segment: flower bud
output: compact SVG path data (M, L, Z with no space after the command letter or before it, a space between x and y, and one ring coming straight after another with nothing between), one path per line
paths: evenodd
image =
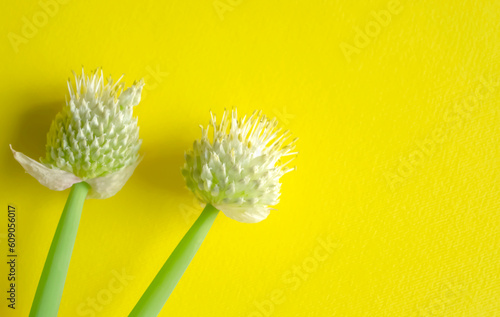
M261 221L269 215L272 206L278 204L281 185L279 181L284 174L295 169L286 166L295 158L297 152L293 152L297 138L288 143L290 135L288 131L282 132L276 119L269 120L259 112L255 112L248 118L237 119L237 110L225 112L220 123L216 124L216 119L212 114L210 125L205 130L202 126L202 138L194 142L193 148L186 153L184 166L182 171L187 186L201 202L213 205L227 216L241 222L252 223ZM281 159L287 156L294 156L288 161L282 163ZM209 139L209 130L211 124L213 128L213 136Z

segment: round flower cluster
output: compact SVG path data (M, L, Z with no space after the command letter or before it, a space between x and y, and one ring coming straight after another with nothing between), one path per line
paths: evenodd
M57 114L47 135L46 154L45 158L41 158L42 165L21 153L13 150L15 157L28 172L48 188L56 190L63 190L78 182L85 181L92 187L87 198L107 198L118 192L131 175L140 160L138 152L141 145L137 123L137 118L133 117L133 107L140 102L142 89L144 84L142 80L133 84L130 88L124 90L124 83L120 83L121 77L115 84L110 76L105 85L102 71L98 70L87 77L83 71L80 76L74 74L75 80L74 87L68 80L69 98L61 112Z
M225 112L220 123L217 124L215 116L211 115L211 123L205 130L202 126L202 137L194 142L193 148L185 154L185 162L182 172L188 188L193 192L200 201L211 204L229 217L241 222L252 223L261 221L269 215L272 206L279 203L280 189L281 185L279 181L284 174L295 169L287 166L295 157L298 152L293 152L297 138L287 143L290 136L289 131L282 132L276 119L270 120L259 112L255 112L248 118L237 119L237 110L230 112ZM295 156L287 162L281 162L282 157ZM213 128L213 137L209 139L209 130L211 124Z

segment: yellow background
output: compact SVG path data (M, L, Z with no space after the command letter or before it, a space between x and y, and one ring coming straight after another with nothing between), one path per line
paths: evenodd
M200 134L199 124L207 125L210 109L219 116L225 108L236 106L241 114L261 109L299 137L298 170L283 177L282 201L268 219L258 224L240 224L220 214L203 245L164 308L160 316L317 316L500 316L499 195L499 101L500 94L499 41L500 4L496 1L367 1L266 1L262 0L180 1L72 1L49 8L50 17L37 1L8 1L1 12L1 69L0 86L2 118L0 140L1 183L0 250L1 316L27 316L51 241L68 193L50 191L24 172L8 150L8 144L36 159L44 153L45 135L66 94L66 80L74 69L103 67L105 74L117 77L123 73L128 84L145 77L147 87L142 103L134 109L139 118L145 158L124 188L112 199L86 201L60 308L59 316L126 316L201 210L185 187L180 172L184 152ZM18 208L18 277L17 310L7 309L6 214L8 202ZM379 23L380 11L395 7L397 12ZM132 278L120 283L114 275L123 271ZM37 19L36 34L25 27L33 18ZM95 299L101 311L88 305L88 298ZM355 49L346 55L341 49L350 46ZM322 247L330 240L330 248Z

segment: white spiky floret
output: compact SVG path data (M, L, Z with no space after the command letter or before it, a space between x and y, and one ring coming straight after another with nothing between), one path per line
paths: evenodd
M215 116L211 114L211 120L206 129L201 126L202 132L202 138L194 142L193 148L185 154L185 162L182 172L187 186L201 202L213 205L227 216L240 222L251 223L259 222L268 216L272 206L279 203L280 191L281 186L280 179L283 175L295 169L287 166L299 152L293 152L297 138L289 142L290 132L278 127L278 123L275 118L270 120L260 112L255 111L249 118L238 119L236 110L224 112L221 122L217 124ZM209 127L213 126L213 136L209 138ZM282 158L292 156L290 160L282 163Z
M45 157L40 159L41 163L35 161L23 154L13 150L14 156L25 169L30 174L46 187L55 190L63 190L78 182L86 181L91 187L88 198L106 198L112 196L121 189L133 172L140 160L138 152L142 142L139 138L139 128L137 124L137 118L133 117L133 109L140 101L144 81L135 82L132 86L125 90L125 83L120 83L121 77L114 83L111 75L105 84L103 72L99 69L86 76L83 69L81 75L74 74L74 86L68 79L69 99L66 99L66 104L53 121L47 136L46 153Z

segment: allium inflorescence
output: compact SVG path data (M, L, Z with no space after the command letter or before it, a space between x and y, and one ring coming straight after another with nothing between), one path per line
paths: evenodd
M138 152L141 144L137 119L133 117L133 107L140 103L143 81L136 82L126 90L124 83L120 83L121 77L115 83L110 76L105 84L102 70L97 70L87 77L82 69L82 75L74 74L75 80L74 87L68 79L69 98L61 112L57 114L47 135L46 153L45 157L40 159L42 165L21 153L13 150L14 156L28 172L46 187L56 190L62 190L77 182L86 181L91 187L88 198L106 198L112 196L122 187L133 172L140 160Z
M202 202L211 204L225 213L228 217L243 222L258 222L266 218L271 210L271 206L278 204L281 186L279 179L286 173L295 169L287 166L294 159L297 152L292 152L295 147L296 138L288 142L290 135L289 131L282 132L282 128L278 128L278 123L276 119L270 120L259 112L255 112L248 118L238 119L236 109L230 112L225 111L221 121L218 125L215 116L211 115L211 123L206 129L202 127L202 138L194 142L192 149L185 154L185 163L182 170L187 186L196 196ZM287 156L295 156L287 162L282 162L281 159ZM209 139L209 130L211 124L213 128L213 137Z
M80 76L75 75L75 87L68 81L70 99L64 108L55 118L47 135L46 156L41 161L48 166L70 172L84 180L102 176L119 170L136 162L139 157L138 151L141 145L137 123L137 118L132 117L133 107L139 103L143 82L136 83L122 94L124 83L119 84L120 78L115 84L110 76L105 85L102 72L86 77L84 73Z

